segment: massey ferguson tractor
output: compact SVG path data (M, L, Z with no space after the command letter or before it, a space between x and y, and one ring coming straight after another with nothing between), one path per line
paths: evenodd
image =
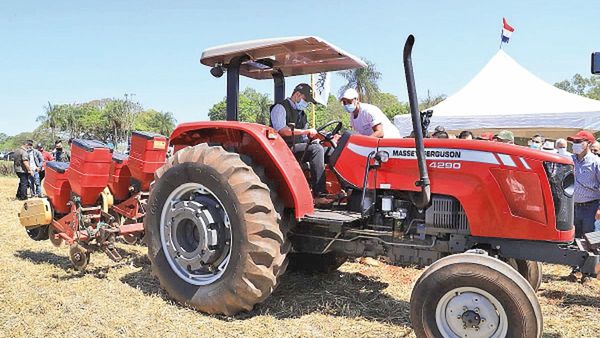
M170 296L181 303L207 313L231 315L250 310L271 295L287 267L319 271L335 270L350 256L384 257L399 265L428 265L413 287L410 318L417 337L542 337L542 316L535 292L541 281L541 261L577 267L587 275L596 276L599 267L598 234L592 233L574 241L572 162L560 156L513 145L474 140L424 139L428 116L419 114L411 58L414 37L409 36L404 48L404 63L415 138L381 139L343 132L341 121L332 121L316 129L320 132L312 141L326 146L326 173L328 194L337 198L328 208L315 208L307 179L306 163L299 163L282 137L269 126L238 121L239 75L255 79L273 79L275 103L285 99L285 77L365 67L364 62L321 39L309 36L248 41L206 49L200 60L216 78L227 74L227 120L179 124L168 140L175 154L154 172L153 182L145 175L141 187L150 187L143 228L153 273ZM75 156L67 171L73 194L49 194L49 208L53 213L52 228L60 230L61 237L78 246L96 234L101 240L113 234L130 232L128 227L140 230L135 223L112 221L113 226L84 227L99 214L107 214L93 198L85 198L71 178L99 174L97 165L78 165L81 156ZM118 211L119 215L138 221L143 215ZM99 199L105 180L93 187L95 197ZM28 222L28 229L48 224L45 218L42 223ZM132 200L124 186L120 199Z

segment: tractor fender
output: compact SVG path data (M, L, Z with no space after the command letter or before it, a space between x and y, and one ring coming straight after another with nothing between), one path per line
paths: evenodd
M184 123L177 126L169 138L175 152L188 146L204 143L211 145L219 145L227 150L250 156L255 164L263 166L268 177L276 186L285 206L294 209L295 218L299 219L314 212L313 200L310 188L300 166L286 143L274 129L260 124L232 121L204 121L199 122Z

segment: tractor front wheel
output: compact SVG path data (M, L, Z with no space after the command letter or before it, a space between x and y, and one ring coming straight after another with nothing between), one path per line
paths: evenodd
M269 189L246 163L242 161L238 154L226 152L223 148L201 144L178 151L155 175L155 183L151 190L145 222L146 240L153 273L170 296L179 302L207 313L232 315L240 311L251 310L254 305L266 299L275 287L280 266L285 260L281 248L285 243L285 239L279 227L278 216L270 197Z
M542 316L540 307L532 287L516 270L500 260L481 254L466 253L449 256L439 260L426 269L416 283L411 296L411 321L417 337L483 337L487 338L514 337L542 337Z

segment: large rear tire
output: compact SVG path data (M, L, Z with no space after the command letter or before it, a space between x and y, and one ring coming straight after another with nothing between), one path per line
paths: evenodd
M515 270L500 260L481 254L466 253L448 256L437 261L425 270L414 286L411 297L411 321L417 337L517 337L528 338L541 337L543 324L541 310L534 291L527 281Z
M211 147L205 144L179 150L155 175L155 183L151 190L145 224L146 240L153 273L170 296L179 302L207 313L231 315L244 310L250 310L269 296L275 287L285 256L281 249L286 240L279 228L278 216L270 197L269 189L247 164L241 161L238 154L226 152L222 147Z
M519 272L528 282L532 286L533 290L537 292L541 285L543 276L542 269L542 263L534 261L524 260L510 258L510 259L505 260L505 262Z

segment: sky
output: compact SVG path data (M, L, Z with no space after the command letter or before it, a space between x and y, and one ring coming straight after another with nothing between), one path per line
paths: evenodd
M453 94L465 85L499 49L502 16L515 28L510 42L502 48L523 66L548 83L569 79L577 72L589 77L591 52L600 50L600 1L342 1L177 1L54 1L2 0L0 7L0 131L9 135L32 130L37 126L36 117L42 114L47 104L86 102L94 99L123 97L126 92L146 108L172 112L179 123L206 120L209 108L225 96L225 77L216 80L199 61L203 49L218 45L246 40L285 36L316 35L356 55L374 62L382 75L380 88L397 96L402 101L408 100L402 64L402 47L407 36L412 33L416 36L413 58L418 95ZM241 80L241 88L250 86L272 95L272 81ZM302 81L307 81L307 77L287 78L287 89ZM342 78L335 74L332 83L334 94L343 84Z

